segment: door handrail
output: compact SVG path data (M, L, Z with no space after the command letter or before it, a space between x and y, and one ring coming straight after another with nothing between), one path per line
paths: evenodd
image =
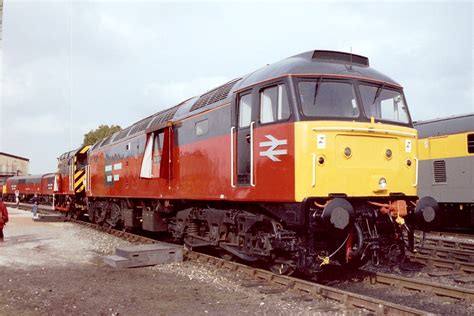
M234 134L235 128L233 125L230 130L230 153L231 157L230 158L231 162L230 175L231 183L231 187L234 188L236 187L234 183L234 141Z
M250 185L253 187L255 187L254 178L254 148L253 150L254 144L254 134L253 129L255 124L255 120L250 123L250 140L251 138L250 145Z

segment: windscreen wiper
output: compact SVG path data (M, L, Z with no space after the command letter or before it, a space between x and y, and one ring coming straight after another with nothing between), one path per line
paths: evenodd
M376 101L380 95L381 92L385 85L385 81L382 85L383 86L379 86L376 91L372 105L373 103L374 105Z
M315 105L317 95L319 90L320 84L322 80L322 76L321 75L316 83L314 94L313 105Z

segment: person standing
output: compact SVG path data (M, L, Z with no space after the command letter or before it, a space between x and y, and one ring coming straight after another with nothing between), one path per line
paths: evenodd
M33 204L32 209L33 215L33 219L37 219L38 218L37 214L38 206L39 203L37 193L35 193L34 196L31 201L32 201Z
M15 196L16 208L20 208L19 207L20 197L19 199L20 192L19 190L15 190Z
M4 227L8 221L9 220L8 213L7 209L3 201L2 197L0 197L0 242L2 242L4 241L4 237L3 230Z

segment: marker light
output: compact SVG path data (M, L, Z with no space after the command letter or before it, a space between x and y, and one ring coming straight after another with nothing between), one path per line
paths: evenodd
M379 188L381 189L385 189L387 185L387 182L385 178L380 178L379 181Z
M386 157L390 159L392 157L392 153L391 149L387 149L385 153Z

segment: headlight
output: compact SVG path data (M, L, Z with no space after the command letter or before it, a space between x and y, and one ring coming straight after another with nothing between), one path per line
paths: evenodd
M352 152L350 147L346 147L344 150L344 155L348 158L351 156Z
M380 178L379 181L379 188L381 189L385 189L387 185L387 182L385 178Z
M385 153L386 157L389 159L392 157L392 153L391 149L387 149Z

